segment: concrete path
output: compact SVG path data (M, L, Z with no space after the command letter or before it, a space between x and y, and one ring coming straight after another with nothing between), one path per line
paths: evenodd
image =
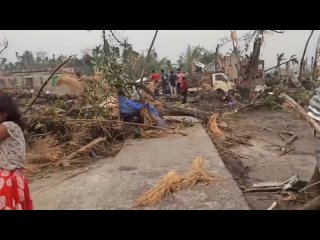
M173 194L173 198L164 200L158 205L149 209L200 209L215 210L234 209L245 210L249 208L241 192L223 163L209 137L200 124L196 123L194 127L187 129L188 136L175 135L167 137L142 140L129 140L115 158L101 160L92 166L91 169L66 180L62 176L39 180L31 184L31 191L34 203L36 209L54 209L58 210L69 209L83 210L88 209L133 209L133 200L154 186L159 179L171 170L176 170L184 174L191 165L193 159L198 156L203 156L207 159L206 163L209 171L213 174L220 177L222 181L217 183L213 186L197 186L191 189L178 192Z

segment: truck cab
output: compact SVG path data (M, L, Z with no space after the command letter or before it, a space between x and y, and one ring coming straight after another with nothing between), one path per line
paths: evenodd
M225 74L223 73L213 73L211 76L213 90L214 90L221 93L227 93L231 91L235 91L236 90L236 86L233 79L232 79Z

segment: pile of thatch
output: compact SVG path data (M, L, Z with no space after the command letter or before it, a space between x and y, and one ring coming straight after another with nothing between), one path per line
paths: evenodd
M220 179L210 175L205 168L204 163L204 157L196 157L193 162L190 169L185 176L181 175L175 171L171 171L167 174L151 189L135 200L135 207L152 206L158 204L161 200L171 196L173 193L183 189L192 187L195 185L200 183L206 185L212 185Z
M195 185L200 183L205 185L209 185L215 182L217 179L216 177L210 176L210 174L206 171L205 167L204 163L205 165L204 157L197 157L193 162L191 167L187 174L186 174L182 183L183 186L188 188L191 187L195 186Z
M175 192L181 189L184 178L178 172L174 171L171 171L165 175L156 185L156 186L149 190L136 200L136 205L137 207L146 206L150 206L158 204L162 199L166 198L171 196L173 192Z
M32 145L28 147L26 157L28 161L28 163L33 164L37 164L60 161L64 155L64 151L63 146L59 145L59 142L55 136L50 136L50 135L43 138L37 139Z
M72 95L82 96L83 95L85 90L84 88L83 81L82 83L79 79L69 75L61 75L58 80L57 83L58 86L64 86L68 87L68 89Z

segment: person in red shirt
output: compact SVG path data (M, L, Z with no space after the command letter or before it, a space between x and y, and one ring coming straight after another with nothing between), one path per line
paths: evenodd
M155 73L155 70L153 70L151 76L151 80L154 82L155 86L154 94L157 96L159 96L159 82L161 77L159 73Z
M155 70L153 70L151 76L151 80L156 81L154 82L158 82L159 81L161 76L160 75L159 73L155 73Z
M183 76L182 79L181 83L180 84L180 92L183 97L182 100L182 104L185 104L187 101L188 86L187 77Z

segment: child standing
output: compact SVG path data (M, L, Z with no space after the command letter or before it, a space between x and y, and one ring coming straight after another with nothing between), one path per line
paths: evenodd
M18 112L17 108L10 97L4 93L0 93L0 210L33 210L32 201L30 197L28 181L23 174L22 169L23 171L25 160L25 139L23 133L23 125Z

